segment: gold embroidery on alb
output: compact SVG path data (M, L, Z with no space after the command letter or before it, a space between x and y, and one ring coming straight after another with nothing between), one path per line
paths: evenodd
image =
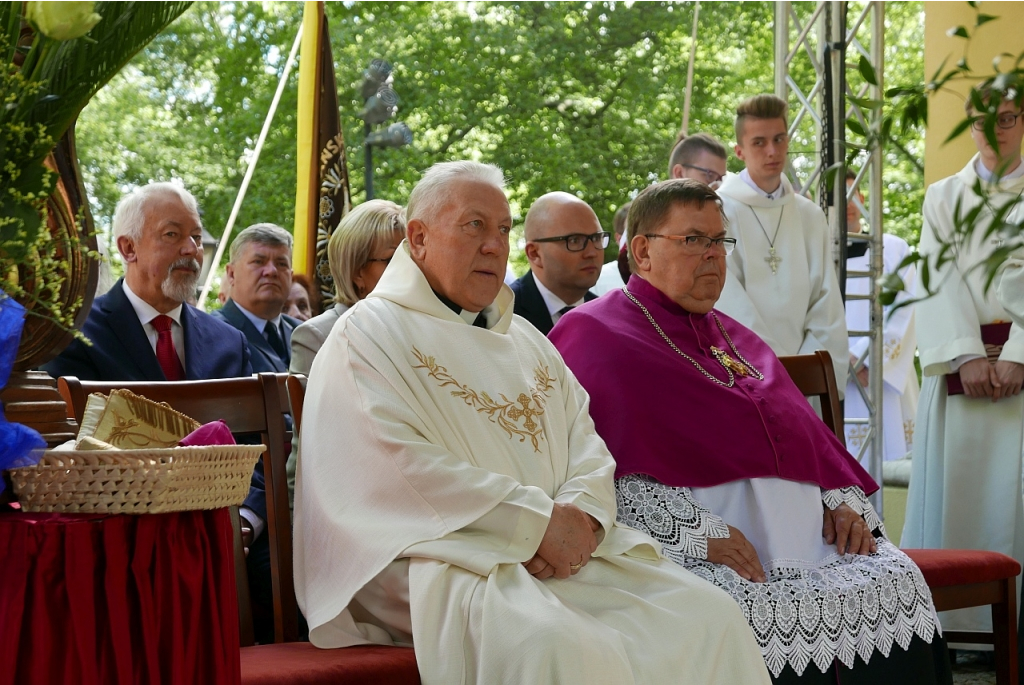
M445 367L438 365L434 357L424 355L415 347L411 350L420 363L412 367L426 369L429 376L438 382L440 387L455 386L458 390L452 390L451 395L462 400L479 413L486 414L489 420L502 428L510 437L519 436L519 441L524 442L529 437L535 452L539 452L539 440L544 437L543 430L535 419L543 415L546 398L553 385L553 380L546 366L535 368L535 385L526 393L520 393L515 400L511 400L503 394L499 394L501 402L494 400L485 392L478 392L458 382Z

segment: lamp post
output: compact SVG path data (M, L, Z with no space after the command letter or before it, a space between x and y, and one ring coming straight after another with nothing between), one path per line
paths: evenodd
M373 199L373 172L372 147L399 147L411 143L413 136L411 129L404 123L395 123L383 130L374 131L374 127L385 122L395 114L399 100L398 96L391 86L393 77L391 64L381 59L374 59L365 71L360 90L361 95L364 100L364 106L359 115L364 122L364 148L365 166L364 173L366 193L366 200Z

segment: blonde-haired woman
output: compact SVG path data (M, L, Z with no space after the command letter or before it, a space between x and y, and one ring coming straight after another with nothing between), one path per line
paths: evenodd
M403 208L398 204L384 200L370 200L358 206L342 219L328 242L328 260L335 290L335 304L323 313L298 326L292 331L290 373L308 375L315 356L341 315L358 301L364 298L374 289L396 250L404 238L406 226ZM293 501L298 440L293 439L292 450L287 463L287 478L290 501Z
M387 200L370 200L357 207L342 219L328 242L328 259L336 293L334 306L295 328L291 337L292 354L289 372L308 375L315 356L341 314L373 290L405 234L405 220L402 207Z

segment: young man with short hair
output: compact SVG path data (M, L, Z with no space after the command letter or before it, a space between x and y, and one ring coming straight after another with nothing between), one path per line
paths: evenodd
M837 275L832 262L829 228L823 212L815 203L797 194L784 174L789 142L785 101L773 95L762 94L745 100L737 109L735 155L747 164L742 173L728 177L717 191L723 200L730 234L738 240L737 247L727 260L729 277L717 307L756 332L780 356L812 353L823 348L831 354L839 389L846 386L849 353L843 307Z

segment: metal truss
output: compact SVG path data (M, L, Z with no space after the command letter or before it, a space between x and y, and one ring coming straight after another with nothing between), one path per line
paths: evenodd
M786 167L796 191L811 197L813 190L828 219L832 236L833 256L844 298L870 301L870 328L866 331L849 331L850 336L869 336L871 341L864 356L850 364L851 379L866 362L870 373L868 389L853 383L868 407L869 418L847 421L868 426L859 444L847 446L859 458L868 453L868 471L881 486L884 443L882 420L883 314L877 282L883 271L882 178L882 149L869 138L880 122L881 110L871 104L882 102L884 54L884 2L821 2L811 3L783 1L775 4L775 91L790 103L790 157ZM868 271L846 273L847 241L869 242L871 259ZM847 232L846 202L856 202L866 223L866 234ZM847 278L869 278L869 295L845 295ZM844 176L848 160L857 168L857 178L848 190ZM879 515L883 514L882 488L870 497ZM869 201L866 209L857 198L857 188L866 188ZM870 82L865 72L873 72L875 83ZM863 61L870 69L860 68Z

